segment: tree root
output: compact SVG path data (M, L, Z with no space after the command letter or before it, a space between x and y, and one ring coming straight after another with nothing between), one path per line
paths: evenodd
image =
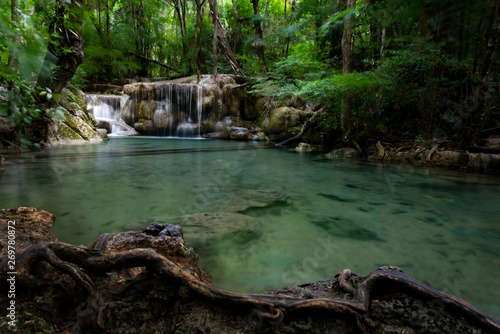
M347 292L355 293L355 300L331 299L325 298L305 299L284 295L254 294L241 294L218 289L210 284L202 282L187 270L181 269L178 265L151 249L134 249L106 255L101 250L76 246L59 242L44 242L33 245L18 257L17 272L17 280L31 283L35 279L29 270L40 261L46 261L54 268L68 275L80 286L91 294L95 293L92 280L85 272L104 273L139 267L146 267L147 271L164 280L174 282L186 287L193 293L220 306L236 306L249 309L258 309L258 315L272 323L277 331L287 316L294 313L325 314L354 320L360 332L369 333L376 325L370 317L371 295L385 293L388 288L402 290L426 300L437 300L452 314L462 317L487 331L500 332L500 320L481 311L460 299L434 289L406 275L396 267L384 267L368 275L355 289L347 282L352 281L352 272L347 269L338 274L339 285ZM0 276L3 281L9 272L7 262L3 260L0 264ZM103 314L105 304L99 306L97 323L102 329L104 325ZM178 313L178 304L175 308Z

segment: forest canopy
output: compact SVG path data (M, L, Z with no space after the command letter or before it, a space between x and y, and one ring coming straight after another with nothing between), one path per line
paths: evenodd
M104 0L1 0L0 42L2 113L16 123L21 133L24 126L41 117L50 118L56 113L48 101L60 91L67 81L84 90L92 83L123 83L126 79L159 77L172 78L194 74L235 73L255 78L253 92L270 96L278 104L294 97L302 99L314 110L324 110L320 123L321 131L333 131L340 140L397 139L424 139L439 138L451 140L463 146L480 143L481 138L498 132L500 126L499 103L499 57L497 48L500 25L499 0L472 1L397 0Z

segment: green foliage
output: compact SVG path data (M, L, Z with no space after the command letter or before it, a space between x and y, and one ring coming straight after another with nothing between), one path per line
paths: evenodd
M23 147L34 146L25 135L24 131L36 118L49 118L60 113L55 109L41 110L37 105L37 93L31 81L41 68L47 37L42 26L38 28L36 22L37 16L30 17L21 13L25 23L19 26L12 22L9 13L2 11L0 15L0 56L1 61L0 72L0 115L6 118L15 124L16 139L12 142L0 137L0 145L7 144L13 146L19 145ZM17 58L17 68L8 65L9 54ZM46 91L41 96L49 102L55 98L50 91ZM14 36L19 36L22 44L18 46L14 41Z

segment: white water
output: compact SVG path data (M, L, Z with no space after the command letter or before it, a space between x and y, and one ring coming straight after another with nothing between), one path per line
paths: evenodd
M93 115L98 122L102 122L109 123L109 127L110 135L117 135L121 132L132 129L120 118L120 112L122 103L122 99L120 96L110 95L88 94L86 97L87 108Z
M198 84L185 84L165 82L164 83L146 84L149 93L145 96L125 95L123 99L116 98L116 104L109 103L105 95L88 95L89 109L93 110L94 115L98 120L107 121L111 119L117 121L125 120L131 127L137 122L145 121L149 123L143 131L143 135L163 137L170 137L175 136L182 137L201 138L201 132L203 113L203 83L211 77L207 76ZM152 115L148 114L152 108Z

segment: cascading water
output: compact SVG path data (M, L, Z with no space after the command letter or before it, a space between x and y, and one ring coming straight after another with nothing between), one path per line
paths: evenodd
M182 137L196 137L201 138L202 131L203 105L203 83L208 77L198 84L167 82L144 83L133 85L128 85L124 87L124 91L127 95L128 99L122 108L122 118L142 134L165 137L171 136Z
M98 122L98 127L107 129L108 133L112 135L116 135L124 131L132 130L133 129L120 119L120 113L122 102L122 97L113 95L108 95L90 94L86 96L87 109L91 112Z

